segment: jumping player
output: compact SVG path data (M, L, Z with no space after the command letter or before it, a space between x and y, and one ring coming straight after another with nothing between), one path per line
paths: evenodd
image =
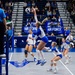
M48 42L48 39L44 32L44 31L41 26L41 24L42 26L44 22L48 20L47 18L42 21L42 23L38 21L36 12L35 8L32 8L34 15L35 20L36 22L37 32L37 36L41 38L41 40L39 44L38 45L36 51L37 49L38 59L36 65L41 63L43 66L45 62L46 63L45 59L44 61L44 56L42 50ZM40 63L40 53L42 57L42 61Z

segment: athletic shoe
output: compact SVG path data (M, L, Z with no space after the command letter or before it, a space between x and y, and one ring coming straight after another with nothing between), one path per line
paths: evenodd
M51 68L46 71L48 72L52 71L52 68Z
M57 69L55 67L54 72L55 75L57 73Z
M46 60L45 60L41 62L41 66L43 66L46 62Z
M69 64L69 63L68 59L65 63L65 64Z
M41 60L37 60L36 66L37 64L38 66L41 62Z

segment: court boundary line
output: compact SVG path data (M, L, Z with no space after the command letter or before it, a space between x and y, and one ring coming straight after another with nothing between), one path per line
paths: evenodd
M60 60L59 59L60 62L66 69L71 75L74 75L70 69ZM55 53L52 54L55 56Z

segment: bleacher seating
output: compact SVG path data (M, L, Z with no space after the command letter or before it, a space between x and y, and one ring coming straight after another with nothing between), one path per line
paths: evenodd
M69 0L67 4L66 2L67 6L67 10L70 12L70 16L73 20L73 21L75 25L75 1L73 0Z
M43 0L45 1L40 0L38 1L34 1L34 7L37 8L37 16L39 21L41 21L45 18L47 17L50 18L49 21L48 21L43 25L42 26L46 33L47 34L51 35L49 34L53 33L56 35L59 35L64 34L64 28L62 19L61 19L57 5L58 4L54 1L55 2L49 1ZM35 25L35 22L34 17L32 12L28 12L28 14L25 10L26 8L30 8L31 10L31 8L33 5L32 6L32 1L26 1L28 2L25 1L26 4L27 2L27 6L25 8L24 6L23 15L23 20L22 33L23 34L25 35L28 34L28 29L33 25L30 23L34 23ZM33 31L34 29L34 34L36 29L35 26L32 27L34 27Z

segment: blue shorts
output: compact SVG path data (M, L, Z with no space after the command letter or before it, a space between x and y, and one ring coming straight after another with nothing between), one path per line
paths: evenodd
M35 46L33 44L27 44L29 47L30 45Z
M48 43L48 39L47 36L44 36L41 40L46 43Z
M62 58L62 54L58 54L57 57L58 55L61 59Z

